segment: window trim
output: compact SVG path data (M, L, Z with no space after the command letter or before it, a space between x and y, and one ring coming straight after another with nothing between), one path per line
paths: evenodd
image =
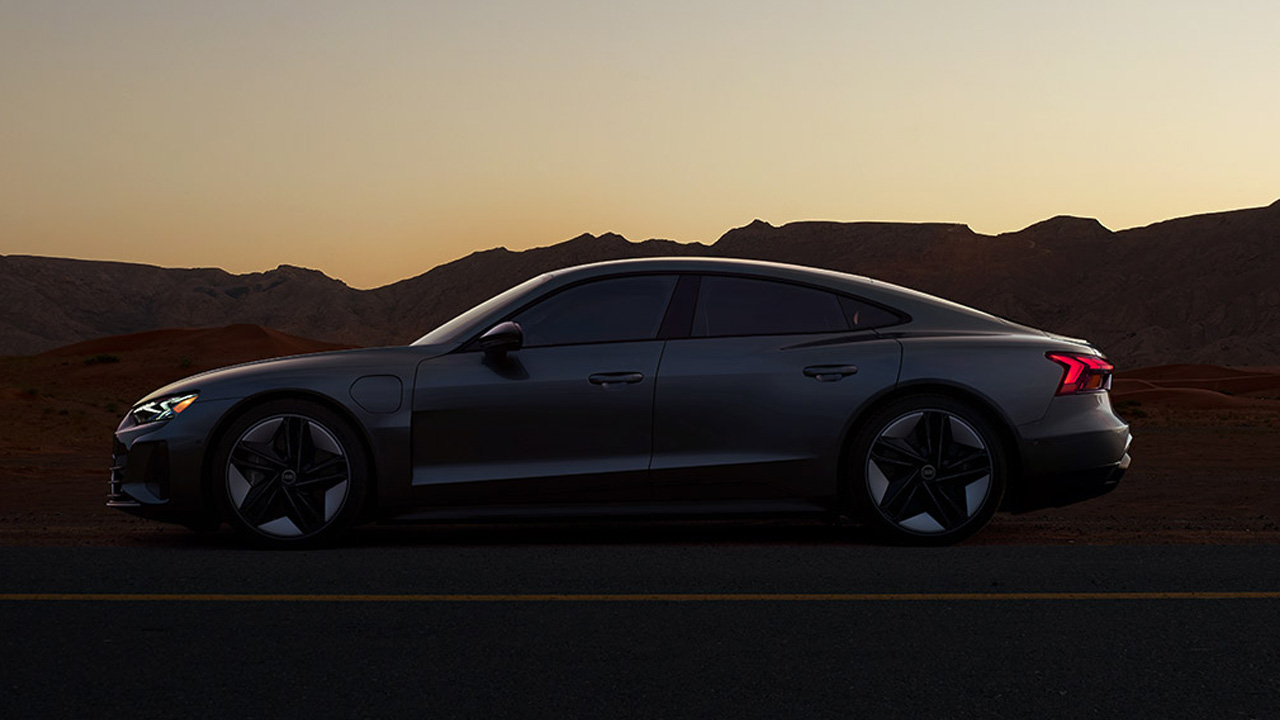
M855 334L878 331L911 322L913 318L909 313L857 295L822 285L792 279L729 271L683 270L668 271L653 270L638 272L628 272L585 278L529 300L478 331L453 352L459 353L480 351L479 337L494 325L510 320L532 306L563 292L589 283L613 279L652 276L675 276L677 280L656 337L645 340L611 340L553 345L540 345L530 349L676 340L703 340L754 337ZM691 332L698 300L701 294L701 281L707 277L729 277L785 284L819 291L856 301L881 310L898 319L894 322L862 328L823 332L770 333L741 335L692 336ZM690 297L681 297L682 286L695 285Z
M487 327L481 329L454 352L461 353L480 351L479 338L494 325L511 320L526 310L571 289L596 282L629 278L659 276L674 277L677 281L671 293L656 335L647 339L609 340L529 346L529 349L535 349L659 341L664 340L662 333L679 291L682 277L687 273L655 270L651 271L622 273L586 278L566 285L532 299L502 316Z
M658 339L678 339L690 337L695 317L695 312L704 275L699 273L681 273L658 334Z
M693 273L702 277L728 277L784 284L824 292L839 299L849 299L879 309L896 318L894 322L860 328L848 327L842 330L826 331L804 331L780 333L764 333L694 336L691 333L698 300L701 296L701 283L699 282L698 292L689 311L688 328L684 336L668 338L675 339L704 340L734 338L788 336L817 335L834 335L851 333L876 332L884 328L895 327L909 322L913 319L908 313L862 297L825 286L790 279L731 272L698 271ZM844 303L840 303L841 315L849 322Z

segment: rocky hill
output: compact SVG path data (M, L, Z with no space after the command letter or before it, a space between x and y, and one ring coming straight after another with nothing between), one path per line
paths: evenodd
M167 269L147 265L0 255L0 354L29 354L96 337L175 327L207 327L246 322L328 342L368 345L405 343L484 298L545 270L600 260L639 256L696 255L766 259L842 270L907 285L1048 330L1091 339L1119 362L1129 366L1189 362L1280 366L1280 200L1272 206L1187 217L1114 233L1092 219L1060 216L999 236L980 235L959 224L797 222L778 227L759 221L729 231L711 246L658 240L633 243L618 235L584 235L555 245L518 252L499 249L478 252L404 281L372 290L356 290L317 271L288 266L262 273L234 275L218 269Z

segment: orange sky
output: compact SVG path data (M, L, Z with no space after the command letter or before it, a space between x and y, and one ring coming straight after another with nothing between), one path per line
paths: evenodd
M31 2L0 3L0 251L257 271L288 263L318 268L357 287L380 286L482 248L547 245L586 232L707 242L757 217L778 225L804 219L966 222L981 233L1007 232L1056 214L1092 215L1114 230L1201 212L1269 204L1280 196L1279 2L929 2L561 2L183 2Z

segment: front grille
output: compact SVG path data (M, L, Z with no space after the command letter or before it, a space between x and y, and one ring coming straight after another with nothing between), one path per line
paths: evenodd
M148 504L168 500L170 468L168 446L164 441L146 442L136 442L128 449L117 439L113 446L113 461L110 472L108 494L108 504L118 506L122 504L136 505L140 499ZM125 485L134 486L141 495L132 496L124 490Z
M123 484L125 480L125 469L127 461L127 451L124 445L116 438L113 444L113 453L108 484L108 492L107 499L109 505L116 504L134 504L133 499L123 492Z

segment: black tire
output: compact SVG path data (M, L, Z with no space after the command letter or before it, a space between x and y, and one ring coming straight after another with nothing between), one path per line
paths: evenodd
M987 417L967 403L948 396L921 394L898 399L873 412L862 422L852 443L848 460L850 497L860 517L870 524L879 537L894 544L923 545L946 545L964 540L985 527L1000 505L1008 482L1010 464L1002 437Z
M362 443L348 422L325 406L307 400L274 400L252 408L236 419L222 436L216 452L211 479L228 523L256 545L277 549L314 547L336 538L353 523L359 513L368 485L369 462Z

